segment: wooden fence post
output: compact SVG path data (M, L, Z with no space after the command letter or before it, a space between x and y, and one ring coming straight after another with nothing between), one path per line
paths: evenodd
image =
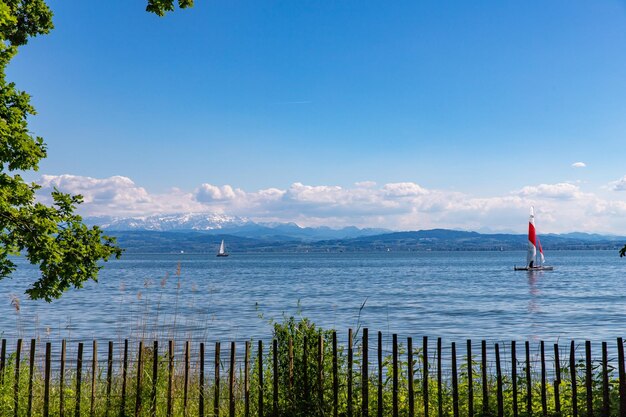
M575 357L575 343L572 339L570 347L570 376L571 380L572 402L572 417L578 417L577 390L577 377Z
M230 362L229 373L230 371L229 380L229 417L235 417L235 379L236 357L236 344L233 340L231 343L230 356Z
M518 417L519 413L518 404L518 397L517 374L517 367L516 346L516 342L511 340L511 368L512 390L512 399L513 417Z
M453 406L453 417L459 417L459 404L458 383L457 368L456 347L455 342L452 342L451 347L451 353L452 375L452 384Z
M408 336L407 341L407 364L408 394L409 417L414 417L414 372L413 349L412 338Z
M0 385L4 385L5 375L4 377L5 372L6 360L6 339L2 339L0 351Z
M497 395L497 409L498 417L503 417L504 414L503 409L503 394L502 377L500 356L499 349L499 345L497 342L495 345L496 369Z
M97 357L98 359L98 352L97 341L94 339L92 342L92 364L91 385L90 408L90 416L94 417L95 413L95 405L96 389L98 366Z
M19 386L20 370L22 339L17 339L17 345L15 355L15 365L14 388L14 416L18 417L19 401Z
M540 343L540 348L541 370L541 395L542 413L543 417L547 417L548 412L547 409L547 405L546 382L546 375L545 352L545 348L543 339Z
M362 406L361 415L364 417L368 417L369 407L369 390L368 381L369 383L368 370L369 363L368 354L368 329L363 327L362 342L362 353L361 376L361 386L362 390L361 401Z
M487 379L487 340L481 340L480 345L480 368L482 380L481 384L483 400L483 415L489 415L489 382Z
M205 407L205 346L203 342L201 342L199 348L199 360L200 364L199 375L199 390L198 413L199 417L204 417Z
M51 368L51 343L47 341L46 345L45 362L45 369L44 396L43 413L43 417L49 417L49 410L50 390Z
M602 413L602 417L609 417L610 411L609 381L608 362L608 348L606 342L602 342L602 372L603 392Z
M555 376L554 387L555 407L555 411L557 415L561 414L560 394L559 390L561 381L561 372L559 354L559 348L558 344L554 344Z
M338 388L339 384L338 379L338 360L337 356L338 354L337 339L337 335L336 331L332 331L332 351L333 359L332 357L333 389L333 417L338 417Z
M397 334L392 334L392 374L393 381L392 404L392 413L393 417L398 417L398 349Z
M215 343L214 368L214 417L219 417L220 387L220 341ZM262 378L262 374L263 372L262 367L260 367L260 378Z
M382 349L383 351L382 342L382 332L378 331L377 361L378 360L378 376L377 393L377 417L383 417L383 364Z
M251 342L247 340L245 344L244 365L244 417L250 417L250 387L249 383L250 361L250 356Z
M347 367L348 365L347 373L348 371L347 380L347 417L353 417L352 391L353 387L353 342L352 329L348 329L348 360Z
M530 347L529 341L525 341L526 377L526 411L528 416L532 415L532 391L531 370Z
M32 416L32 408L33 390L34 368L35 357L36 341L35 339L31 339L30 347L29 368L28 396L27 412L27 416L30 417Z
M122 417L126 417L126 396L127 380L128 358L128 339L125 339L124 344L122 371L122 383L121 402L121 406L120 413Z
M591 341L587 340L585 343L586 363L586 379L585 377L586 388L587 417L593 417L593 389L592 391L593 383L592 367L591 348Z
M81 397L81 385L82 368L83 348L83 344L82 342L78 344L78 349L76 367L76 390L75 413L75 417L80 417L81 411L80 413Z
M617 338L618 360L618 365L619 387L619 413L620 417L626 417L626 374L624 360L624 350L623 341L621 337Z
M471 339L468 339L466 343L467 343L467 368L468 390L468 417L473 417L474 413L473 382L473 374L472 351L472 344Z
M65 392L65 372L66 350L66 340L63 338L61 346L61 358L59 376L59 390L60 388L59 397L59 413L60 417L64 417L65 405L64 390Z
M139 417L141 409L142 391L142 382L143 360L143 341L139 340L139 344L137 360L136 392L135 405L135 417Z
M109 410L111 407L111 387L113 379L113 342L109 340L109 350L107 356L107 378L106 385L107 383L106 392L106 402L104 408L104 415L107 417L109 416Z
M422 373L423 381L423 399L424 417L429 417L429 376L428 345L428 337L423 335L423 348L422 352L423 364L423 369Z
M156 417L157 399L158 368L159 358L159 351L158 342L156 339L153 343L153 348L152 379L151 399L150 414L151 417ZM202 389L200 393L201 399L203 396ZM199 414L202 416L204 414Z
M169 339L168 344L168 381L167 404L167 408L166 413L167 417L171 417L173 414L173 389L174 367L174 341Z
M258 340L258 366L259 370L258 381L259 385L258 406L258 417L263 417L264 394L263 381L263 345L262 340Z
M113 350L114 346L112 341L109 341L108 344L107 368L106 385L106 395L105 412L105 416L108 417L109 413L111 396L112 381L113 361Z
M188 413L188 387L189 381L190 359L190 341L186 339L184 346L184 357L183 390L183 416L186 417Z
M487 352L486 341L482 339L481 344L481 361L482 383L482 401L483 415L487 416L489 413L489 395L488 390L487 367Z
M619 386L619 413L620 417L626 417L626 372L624 369L624 343L621 337L617 337L617 358L618 364Z
M443 417L443 406L442 383L442 342L441 338L437 338L437 383L438 391L438 416Z

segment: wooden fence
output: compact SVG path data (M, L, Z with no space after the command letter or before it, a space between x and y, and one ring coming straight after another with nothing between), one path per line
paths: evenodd
M27 346L19 338L11 347L3 338L0 353L0 416L91 416L260 416L308 415L331 416L439 416L587 416L626 416L626 378L623 341L620 337L610 351L607 342L601 342L600 358L593 360L591 341L578 346L573 340L567 346L509 342L474 344L468 339L463 347L453 342L444 347L441 337L431 344L426 336L417 343L410 337L400 342L395 333L388 341L380 331L372 341L366 328L359 336L349 329L347 340L339 344L336 332L318 335L316 340L272 340L267 347L263 341L231 342L223 352L221 342L216 342L209 353L204 342L193 345L188 341L181 344L137 341L109 342L102 348L95 340L89 343L87 355L84 342L77 342L70 358L69 345L64 339L58 347L47 341L42 346L33 338Z

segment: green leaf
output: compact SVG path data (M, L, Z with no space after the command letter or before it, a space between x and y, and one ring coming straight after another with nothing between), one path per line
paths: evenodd
M52 193L54 204L49 206L36 202L35 193L40 187L33 183L26 183L18 172L38 169L39 162L46 157L46 146L42 138L34 135L28 130L28 117L36 113L30 102L30 96L6 80L6 67L17 52L20 45L25 45L30 37L48 33L52 28L52 13L43 0L0 0L0 120L0 279L10 276L16 269L16 265L9 257L24 254L32 264L39 266L40 275L26 292L32 299L44 299L48 301L60 297L69 287L80 288L87 280L96 280L103 261L120 256L122 252L113 239L105 235L96 227L90 228L83 224L81 217L75 214L76 208L82 201L82 197L68 195L56 190Z
M175 7L174 0L148 0L148 3L146 7L146 11L150 12L162 17L168 12L174 11ZM178 0L178 7L182 9L187 8L193 6L194 2L193 0Z

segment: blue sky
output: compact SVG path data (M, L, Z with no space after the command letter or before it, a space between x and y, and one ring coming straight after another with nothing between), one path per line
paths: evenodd
M49 156L30 179L86 195L85 214L138 215L172 211L220 211L257 219L295 221L304 224L383 226L398 229L436 227L508 229L526 227L520 216L534 203L551 231L579 230L626 233L626 118L626 3L614 1L444 2L281 1L255 2L197 2L196 6L161 18L145 13L143 0L112 0L97 9L92 2L49 1L55 15L55 29L50 35L34 39L22 49L9 68L9 78L30 93L39 112L29 127L48 142Z

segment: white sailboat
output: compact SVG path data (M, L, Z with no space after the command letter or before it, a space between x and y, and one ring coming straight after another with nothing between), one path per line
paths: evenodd
M522 267L514 266L514 270L534 271L553 270L552 266L544 265L545 259L540 241L536 234L534 219L534 208L531 206L530 211L529 225L528 232L528 244L527 261L526 266ZM537 254L537 245L539 248L539 257Z
M222 240L217 254L217 257L227 257L228 255L229 254L225 252L225 245L224 240Z

